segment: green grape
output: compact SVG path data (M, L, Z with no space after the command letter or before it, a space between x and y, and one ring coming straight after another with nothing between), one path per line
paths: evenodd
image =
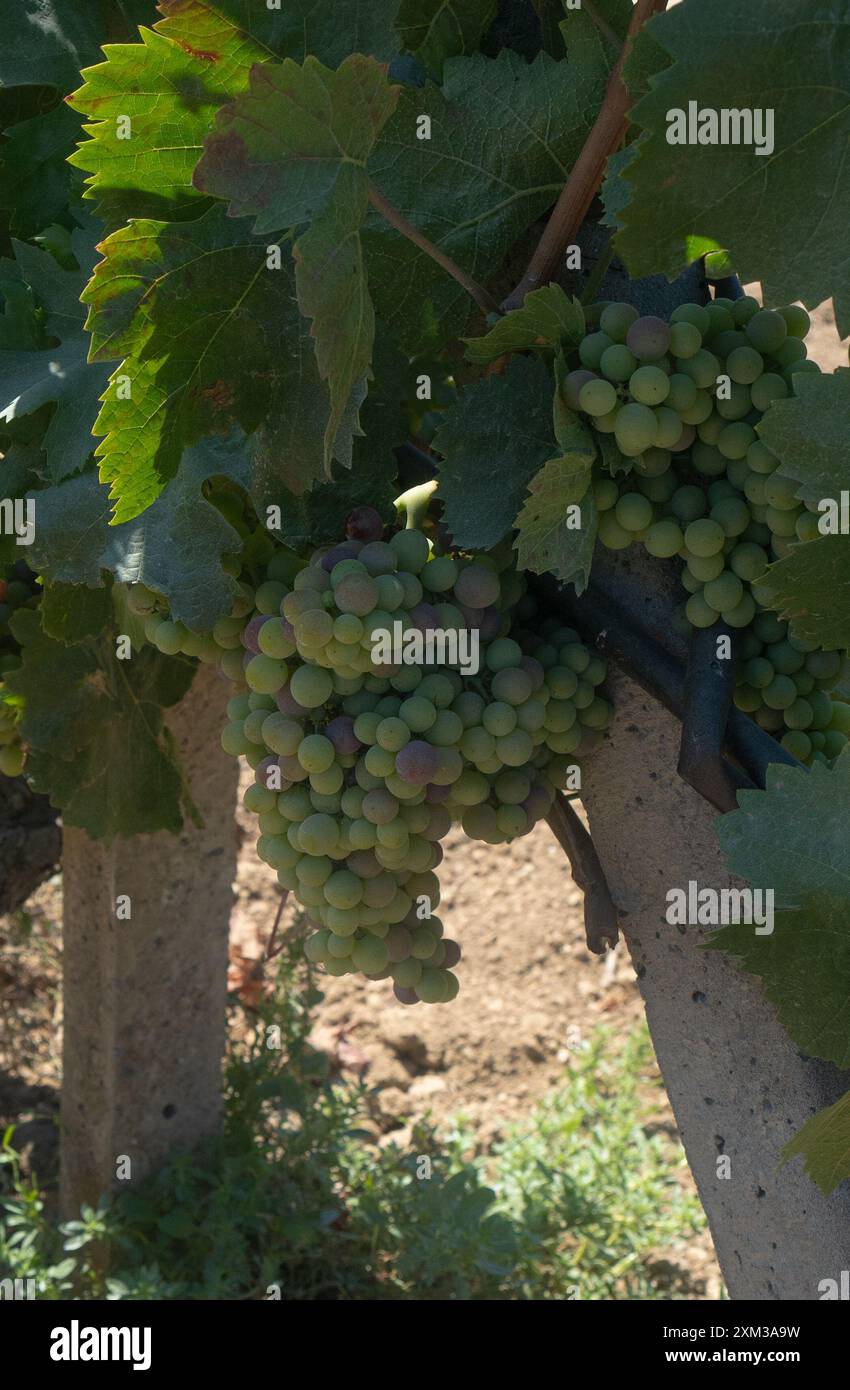
M605 351L612 346L612 340L605 332L596 332L585 337L579 345L578 354L583 366L588 369L594 371L599 369L602 356Z
M467 769L461 775L453 787L453 800L458 804L465 807L479 804L487 800L490 788L487 778L479 772L473 769Z
M737 684L733 697L735 706L743 712L753 714L761 708L762 701L760 692L746 683Z
M806 698L798 698L784 712L785 722L789 729L805 731L813 724L814 712L811 704Z
M470 728L478 725L486 703L482 696L472 691L462 691L453 702L451 708L460 718L464 728ZM401 712L403 717L404 705Z
M330 933L326 928L315 932L306 940L304 949L309 961L315 964L322 964L329 955L329 941Z
M655 416L649 407L636 403L631 403L622 407L618 415L615 436L620 450L628 456L636 456L653 445L657 426Z
M397 556L399 568L414 575L418 575L428 561L430 554L430 545L422 531L412 528L396 532L390 539L389 544Z
M327 771L333 764L335 759L335 751L333 743L327 738L319 734L312 734L305 737L298 746L297 755L299 763L309 773L319 773Z
M311 788L318 794L325 796L334 796L341 788L344 781L344 773L342 767L336 763L324 771L310 773L309 778Z
M846 735L838 731L832 730L827 730L824 735L825 739L824 754L827 760L831 761L841 755L846 747L848 740Z
M620 407L619 403L608 413L594 418L594 426L597 432L606 433L613 433L616 427L616 421Z
M670 389L669 376L658 366L644 365L634 371L629 379L629 391L635 401L650 406L659 405L667 398Z
M762 547L753 543L744 541L735 546L728 558L729 567L741 579L747 582L755 582L764 574L768 561L766 553Z
M651 447L642 453L635 463L635 469L642 477L657 478L668 474L671 470L672 455L669 450L659 447Z
M619 383L627 381L635 370L638 364L636 359L627 347L619 344L608 347L602 354L599 365L600 369L609 381Z
M731 311L734 322L740 326L744 325L758 312L760 305L754 297L748 295L744 295L735 300Z
M746 458L748 448L755 441L756 436L752 426L743 421L737 421L727 425L721 432L718 438L717 447L720 453L728 460L742 460Z
M356 941L352 950L351 958L353 963L358 970L368 975L379 974L386 968L389 962L389 955L384 942L373 935L369 935Z
M719 476L725 472L727 462L719 450L703 441L700 441L693 446L691 453L692 462L696 470L704 476Z
M777 672L788 675L793 675L802 670L807 663L807 659L805 653L799 651L786 639L774 644L769 647L769 658Z
M618 499L619 491L616 483L612 478L598 477L593 481L593 490L598 510L604 512L614 507Z
M249 741L244 732L243 721L228 723L221 732L221 743L223 750L231 756L240 756L245 754L251 746Z
M730 310L718 300L707 302L705 307L710 322L709 336L713 337L723 332L731 330L735 324Z
M375 578L366 572L362 574L349 572L336 585L334 591L334 601L340 612L354 615L361 618L366 617L377 608L379 599L379 589Z
M745 385L751 385L764 373L764 362L759 352L752 348L744 346L736 348L727 358L726 369L733 382Z
M289 686L290 693L298 704L307 709L315 709L325 703L331 696L333 689L333 681L331 675L324 669L305 665L297 669L292 675Z
M482 716L482 723L485 730L497 739L508 735L516 727L517 717L515 709L505 702L493 702L486 707Z
M753 315L745 326L745 331L750 342L760 353L774 355L783 345L788 331L786 323L782 315L775 311L762 309Z
M411 733L409 727L401 718L394 716L389 716L380 720L375 731L376 742L380 749L393 753L397 752L409 742Z
M785 322L788 334L795 338L802 339L806 337L811 326L811 321L807 312L802 306L794 304L781 308L777 311Z
M734 422L748 417L752 409L752 402L750 388L737 383L733 383L729 393L718 394L715 398L715 408L717 416L722 420Z
M582 411L595 416L604 416L613 410L617 402L617 397L615 389L609 381L598 379L587 382L582 388L579 395L579 405Z
M324 881L324 897L331 906L340 909L350 909L355 907L362 901L364 889L363 881L349 869L339 869L330 873Z
M817 539L820 534L818 517L810 512L803 510L795 519L795 531L799 540L806 542Z
M288 671L285 662L263 655L258 655L251 658L244 670L245 680L252 690L262 694L274 694L286 684Z
M796 514L790 511L768 506L765 520L776 538L796 538Z
M693 485L686 485L677 489L671 498L670 509L678 520L685 525L691 523L704 516L707 510L705 494L701 489Z
M745 592L742 599L736 607L723 611L721 616L727 625L736 629L749 627L756 613L756 606L751 594Z
M374 777L382 779L392 774L395 769L395 754L387 750L376 743L367 750L363 760L365 767Z
M694 325L685 321L680 321L672 324L670 338L670 350L674 357L686 360L696 355L702 346L702 336L698 328Z
M614 302L607 305L600 315L599 324L600 329L613 343L624 343L629 328L638 316L638 312L632 305L621 302Z
M697 396L697 386L691 377L682 373L673 373L669 378L669 393L667 399L668 405L676 412L689 409L695 403Z
M833 706L830 697L820 690L815 690L807 697L812 707L813 713L812 727L817 730L823 730L829 727L832 718Z
M625 530L634 532L644 530L652 524L653 516L652 505L645 497L638 493L627 493L620 497L615 509L615 516L618 523Z
M338 825L334 819L325 813L314 813L306 818L298 829L298 844L304 853L319 856L327 855L336 847L339 837Z
M792 729L782 737L781 744L784 749L802 762L806 762L811 758L813 745L810 738L802 731Z
M497 738L496 753L503 763L509 767L521 767L531 758L534 748L531 736L524 730L516 727L511 733Z
M433 556L420 572L420 578L424 589L432 593L439 593L448 592L453 586L458 576L458 567L456 561L450 556Z
M440 1003L448 1000L450 990L448 972L433 967L425 967L419 980L414 987L416 995L422 1002L431 1003Z
M757 690L765 689L772 681L776 673L772 663L767 659L761 656L756 656L746 662L742 673L746 682Z
M710 518L719 524L727 537L735 538L743 534L747 529L750 523L750 512L744 500L736 496L730 496L721 499L711 507Z
M504 637L491 642L487 648L485 659L487 667L492 673L510 667L517 667L521 664L523 653L517 642L510 638Z
M676 373L688 376L698 388L706 389L715 385L717 377L720 372L720 362L714 354L703 347L690 358L675 358Z
M745 496L753 508L762 508L766 507L765 498L766 475L750 473L745 481L744 490Z
M375 579L378 591L378 605L380 609L394 614L403 604L405 594L404 587L397 575L393 574L380 574Z
M701 518L691 522L686 528L684 535L685 544L690 552L695 556L706 557L717 554L723 549L725 534L721 526L715 521L708 518Z
M678 444L682 431L682 423L677 413L667 405L660 405L653 410L656 423L656 428L653 440L653 448L660 450L669 451ZM642 457L652 450L643 452Z
M744 597L743 583L731 570L725 570L716 578L706 583L703 594L706 603L718 613L734 610Z
M616 519L613 511L605 511L600 516L598 526L598 540L607 548L613 550L620 550L626 548L633 543L634 534L624 529Z
M837 680L840 674L842 666L842 658L840 653L833 651L814 650L805 656L805 662L806 670L818 681L828 681Z
M790 510L799 511L801 504L800 500L795 496L800 485L798 481L774 472L766 478L764 486L764 495L765 501L768 506L778 510Z
M560 664L569 668L580 675L586 672L590 664L591 658L588 650L581 642L573 641L565 644L561 649L558 656Z
M499 831L510 839L526 834L531 828L531 822L527 813L520 805L504 805L499 807L495 817Z
M279 615L281 611L281 605L287 594L286 586L281 582L273 580L268 580L259 586L254 597L254 605L258 613L265 615Z
M761 412L766 411L774 400L785 399L789 394L789 387L783 378L775 373L765 373L751 386L751 395L753 407Z
M789 676L778 674L774 679L762 692L763 702L771 709L777 711L787 710L797 699L797 690L793 681Z
M450 748L460 743L464 730L462 721L458 715L448 708L439 711L433 724L427 733L427 741L436 747Z
M685 606L685 613L689 622L693 627L704 628L711 626L717 621L718 615L716 611L708 605L701 593L695 593L688 600Z
M310 887L322 887L334 872L334 863L328 856L311 856L305 855L296 866L296 875L299 882Z
M703 338L709 333L711 322L708 312L703 306L688 303L676 307L670 315L671 324L685 322L693 324Z
M686 568L681 572L680 581L689 594L693 594L701 591L705 581L698 579L691 572ZM684 610L682 610L682 615L687 626L687 621L684 617Z
M707 391L700 389L692 406L680 412L680 418L685 425L697 426L710 418L713 412L713 399Z
M686 553L687 570L702 586L714 580L723 572L725 565L725 558L722 551L709 556L700 556Z
M844 733L845 735L850 734L850 704L842 700L832 700L832 713L830 721L829 728Z

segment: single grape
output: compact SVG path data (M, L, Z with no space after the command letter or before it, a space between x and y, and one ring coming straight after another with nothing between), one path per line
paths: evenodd
M670 347L671 339L671 326L662 319L652 316L644 316L635 320L627 332L626 342L629 349L639 361L654 361L664 356Z
M778 312L786 323L787 331L789 335L799 339L805 338L811 326L811 321L808 313L802 306L794 304L779 309Z
M600 315L599 324L601 331L605 334L615 343L625 343L627 332L638 316L638 312L632 305L622 302L613 302L605 307Z
M702 336L696 326L683 320L671 325L670 342L670 350L675 357L687 359L695 355L701 349L703 341Z
M379 541L383 533L383 523L379 513L372 506L362 505L353 509L346 520L345 527L346 534L349 538L365 542Z
M774 355L782 346L787 336L788 331L785 319L776 311L762 309L753 315L746 324L745 331L754 348L760 353Z
M616 390L609 380L596 379L587 383L582 387L579 398L579 405L581 410L593 416L603 416L613 410L617 402Z
M620 450L628 456L636 456L654 444L657 424L654 414L650 408L639 403L629 403L620 410L617 420L615 435Z
M743 583L731 570L724 570L718 577L706 583L703 594L706 603L718 613L734 610L744 597Z
M650 555L659 558L669 558L678 554L683 544L683 533L677 522L671 518L666 518L650 526L644 539L644 544Z
M651 503L645 497L638 493L625 493L619 500L615 509L615 516L617 521L624 530L634 532L644 530L651 525L653 517L653 511Z
M686 528L684 536L686 546L694 555L702 557L712 556L722 550L725 540L725 535L721 525L709 518L701 518L691 522Z
M667 398L670 388L670 378L661 368L646 364L634 371L629 379L629 390L635 401L650 406L659 405ZM685 329L691 325L681 325ZM586 391L593 388L585 388Z
M734 349L727 358L726 369L733 382L745 385L751 385L764 373L764 361L760 354L753 348L744 346Z
M599 368L602 355L612 344L611 338L603 332L595 332L585 337L580 344L578 351L580 360L585 368L595 371Z
M571 372L565 377L562 389L563 398L570 409L579 410L579 399L581 390L586 383L597 379L593 371L580 369Z
M294 700L305 709L318 708L330 698L333 688L333 679L329 672L322 668L307 665L299 667L293 674L288 686ZM254 658L254 660L265 660L265 658Z
M638 366L637 360L627 347L617 344L608 348L603 352L600 363L600 369L609 382L626 382Z

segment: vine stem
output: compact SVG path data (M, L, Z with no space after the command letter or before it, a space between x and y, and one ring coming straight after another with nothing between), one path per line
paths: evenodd
M623 65L636 35L650 17L666 8L667 0L636 0L625 44L611 73L602 107L557 202L525 273L521 280L502 305L503 312L520 307L528 293L548 283L562 259L566 247L577 233L598 190L608 157L618 148L628 129L628 112L631 99L621 77Z
M619 940L618 913L592 839L566 797L558 791L547 818L549 825L570 862L574 881L585 893L584 915L587 946L592 953L599 955L604 954L607 947L613 948Z
M386 221L444 269L451 276L455 279L474 300L485 315L493 313L501 314L500 306L493 296L409 222L385 197L373 183L368 181L368 197L372 205Z

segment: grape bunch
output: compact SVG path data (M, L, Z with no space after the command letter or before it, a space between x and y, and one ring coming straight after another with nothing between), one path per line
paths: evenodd
M678 306L667 323L619 302L594 307L594 329L580 342L578 367L565 377L564 397L596 431L612 436L615 477L601 471L594 481L601 545L619 551L639 541L654 558L682 559L681 581L689 596L676 618L682 633L721 622L744 631L735 702L803 762L830 761L841 751L850 730L850 707L833 693L847 675L841 657L790 635L788 625L768 610L762 580L770 563L818 535L817 510L797 498L798 483L782 474L779 460L758 436L757 425L773 402L792 395L797 373L820 371L805 353L809 316L799 305L765 311L751 296Z
M20 738L19 727L22 711L22 699L8 690L5 683L6 673L21 666L20 648L10 629L10 621L17 608L34 607L38 602L40 594L37 578L24 561L16 561L6 567L0 583L0 773L14 778L23 771L25 752Z
M365 506L349 517L347 539L304 558L278 545L250 583L242 582L232 612L207 634L194 633L165 616L160 598L138 585L131 590L134 609L144 615L146 635L160 650L214 659L238 688L229 701L221 743L228 754L244 757L256 773L243 801L259 822L258 852L302 905L314 929L304 945L308 958L336 977L358 971L373 979L391 978L400 1002L447 1002L457 995L459 950L439 919L441 843L454 822L486 843L503 843L523 834L548 813L555 795L610 721L611 708L598 692L606 664L582 645L576 632L555 622L535 626L536 609L506 550L477 556L446 550L414 524L385 537L381 518ZM405 640L439 632L477 632L480 660L475 674L419 661L376 662L374 638L395 628Z

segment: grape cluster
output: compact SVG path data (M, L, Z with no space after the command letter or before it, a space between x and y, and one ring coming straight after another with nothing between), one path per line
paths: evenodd
M683 559L681 580L689 596L676 620L682 632L719 623L744 630L735 702L804 762L831 760L843 748L850 720L846 703L830 697L843 675L841 658L790 635L787 624L767 610L761 581L770 563L818 534L817 510L797 498L798 483L782 474L779 460L759 437L756 427L773 402L792 395L796 374L820 370L806 355L807 312L795 304L775 311L762 309L752 296L678 306L669 323L618 302L596 307L597 324L578 346L580 365L565 378L566 403L587 417L593 428L614 438L617 477L601 472L594 481L601 544L616 551L640 541L653 557Z
M582 645L576 632L555 622L534 628L535 606L505 551L482 556L445 552L414 525L383 538L382 520L371 508L361 508L349 518L348 539L304 558L277 546L252 586L243 582L231 614L202 636L163 616L161 599L138 585L131 590L133 607L144 615L147 638L161 650L213 658L239 687L229 702L221 743L228 754L245 757L256 773L244 803L259 819L258 852L304 907L314 929L306 942L307 957L335 976L359 971L372 979L392 978L400 1002L447 1002L457 995L460 946L446 937L438 915L440 843L454 823L488 843L503 843L525 833L549 811L556 789L568 782L576 757L591 750L611 718L610 706L598 693L606 665ZM403 635L466 630L479 634L479 670L466 676L451 666L375 663L372 639L398 624Z
M14 612L21 607L33 607L38 603L40 592L36 576L23 561L17 561L7 567L0 582L0 773L12 777L18 776L23 770L25 755L19 732L22 704L21 698L8 690L5 684L6 673L21 667L20 647L11 632L9 624Z

